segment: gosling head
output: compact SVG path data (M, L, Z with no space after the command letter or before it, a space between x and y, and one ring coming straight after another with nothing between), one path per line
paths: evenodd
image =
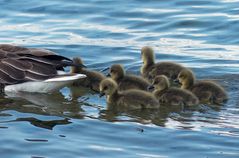
M109 78L105 79L100 82L100 97L104 96L105 95L111 95L117 91L117 83L113 80Z
M164 75L159 75L155 77L152 83L152 86L157 90L161 90L159 91L167 89L171 86L170 85L168 78Z
M192 71L188 69L183 69L178 75L177 79L178 81L182 86L182 88L187 89L188 89L194 84L195 78L195 77Z
M119 79L124 77L125 73L122 65L118 64L113 64L115 65L112 65L109 71L109 75L113 80L117 81Z
M76 58L72 58L74 59L72 60L74 65L72 66L70 71L72 72L70 73L81 73L82 68L87 67L85 66L84 65L82 59L79 57L74 57Z
M141 50L141 58L144 64L146 65L150 64L154 64L154 58L155 60L154 52L152 48L148 46L144 46Z

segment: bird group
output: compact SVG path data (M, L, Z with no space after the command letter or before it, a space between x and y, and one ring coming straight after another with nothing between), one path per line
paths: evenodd
M54 89L51 84L65 83L65 82L73 84L75 86L81 86L88 87L97 92L102 96L106 95L107 103L119 107L123 107L131 109L159 108L160 105L186 105L184 106L196 105L200 103L219 104L223 104L228 98L227 94L223 88L218 84L212 81L196 80L195 76L192 70L174 62L155 62L155 57L153 49L147 45L141 49L141 57L143 64L140 70L141 76L137 76L132 74L127 74L121 64L113 64L108 70L108 75L106 76L99 72L87 69L84 65L83 61L78 57L72 60L53 53L37 49L30 49L8 45L0 45L0 84L5 87L5 92L7 86L14 86L14 89L18 84L34 83L38 81L45 84L47 83L48 89L45 88L46 93L47 92ZM58 72L66 66L71 66L70 74ZM20 74L14 76L10 73ZM18 88L19 92L20 91L25 88ZM44 92L44 88L40 90Z
M141 49L141 58L143 62L140 72L141 72L141 76L137 76L132 74L126 74L126 73L122 65L118 64L113 64L110 68L107 76L95 71L86 70L86 68L81 68L81 70L76 70L73 66L72 73L82 73L87 75L84 82L78 81L78 84L90 87L94 90L100 93L100 96L106 95L107 103L122 107L133 109L157 108L161 105L184 105L188 106L192 105L196 105L200 103L217 104L222 104L228 99L227 94L223 88L215 82L200 80L196 80L194 73L190 69L185 67L180 64L172 62L155 62L155 57L153 49L150 47L146 46ZM72 60L75 61L81 61L80 57Z

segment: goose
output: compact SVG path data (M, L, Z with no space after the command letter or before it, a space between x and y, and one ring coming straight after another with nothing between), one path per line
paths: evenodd
M86 75L87 77L83 79L81 79L73 83L75 84L72 85L77 86L81 85L79 86L89 87L94 91L99 92L99 85L102 80L106 78L102 73L95 71L87 69L83 67L76 66L72 66L71 69L71 73L82 73ZM73 63L77 65L79 65L77 64L83 65L83 61L78 57L74 58L73 59Z
M84 78L87 76L83 74L76 74L68 73L64 72L64 67L69 66L77 66L81 67L84 65L75 65L72 60L63 56L55 54L54 52L48 50L35 48L27 48L13 45L9 44L0 44L0 88L2 92L25 92L50 93L57 90L74 81L80 78Z
M150 84L148 81L141 77L134 75L126 75L124 69L122 65L118 64L115 64L110 67L110 68L108 76L109 76L118 84L118 88L120 91L125 90L132 89L136 89L145 90L145 92Z
M168 79L165 75L159 75L155 77L152 84L149 88L154 89L153 93L160 103L170 105L176 105L174 106L182 105L186 105L190 106L191 105L195 105L199 103L198 99L194 94L187 90L174 87L170 87L170 83Z
M120 107L128 109L150 109L159 108L159 104L157 99L150 93L145 91L134 89L132 89L124 91L119 92L117 83L112 79L111 78L107 78L103 80L102 80L100 84L100 97L106 95L107 100L107 104L116 106L120 108Z
M183 66L179 64L174 62L170 62L166 61L167 62L161 62L155 63L155 57L154 52L152 48L148 46L144 46L141 50L141 58L143 62L143 64L140 71L142 76L151 82L157 75L163 75L167 76L170 80L170 81L174 81L177 77L178 73L184 68Z
M177 80L181 85L181 88L184 89L190 90L192 92L196 95L201 103L202 103L221 104L225 102L228 98L226 91L221 86L216 83L215 82L202 80L195 82L195 76L193 72L189 69L185 68L179 74Z

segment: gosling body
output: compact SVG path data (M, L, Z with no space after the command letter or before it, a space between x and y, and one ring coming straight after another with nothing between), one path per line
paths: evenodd
M133 89L120 92L118 91L118 87L117 83L113 80L109 78L105 79L100 83L100 91L101 95L106 95L107 101L108 104L116 106L119 108L136 109L146 109L159 108L159 103L157 99L150 93L145 91Z
M97 92L99 92L99 85L102 80L106 78L102 73L96 71L85 69L87 68L77 67L73 66L72 68L71 66L71 72L74 73L82 73L86 75L87 77L83 79L81 79L73 83L74 86L79 86L88 87ZM73 61L76 64L83 64L83 61L79 58L74 58Z
M115 64L111 66L109 74L114 81L118 84L118 90L120 91L132 89L147 90L147 88L150 84L147 80L141 77L134 75L126 75L124 70L122 66L118 64Z
M141 75L145 78L151 82L152 82L154 78L158 75L164 75L166 76L172 81L176 79L179 73L184 67L181 65L177 63L171 62L161 62L155 63L155 57L153 49L150 47L146 46L141 49L141 57L143 61L143 64L141 68Z
M198 98L192 93L190 91L174 87L170 87L170 84L168 78L164 75L157 75L153 82L153 86L155 89L153 93L158 100L159 100L160 104L175 105L186 105L190 106L191 105L195 105L199 103Z
M184 89L190 90L192 92L196 95L201 103L222 104L226 101L227 101L228 97L226 91L221 86L214 82L210 81L201 81L195 82L195 77L192 71L188 69L185 69L181 71L178 76L178 81L182 84L181 88Z

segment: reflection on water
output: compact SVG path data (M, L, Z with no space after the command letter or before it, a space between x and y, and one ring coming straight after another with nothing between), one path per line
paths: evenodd
M123 64L127 72L138 74L141 65L140 54L140 47L147 45L153 46L155 50L157 61L175 61L191 68L195 71L197 78L213 80L219 83L228 91L230 99L224 106L202 105L191 107L182 107L162 106L157 110L138 110L130 111L122 109L116 109L106 105L105 98L99 98L97 94L83 87L71 87L62 89L59 93L49 94L34 94L22 93L0 95L0 132L2 136L0 143L0 149L2 157L64 157L144 157L148 158L163 157L238 157L239 117L238 75L239 45L238 0L221 0L217 1L207 0L195 1L191 0L151 1L131 0L127 2L107 0L71 1L62 0L28 1L24 0L18 1L0 0L1 10L0 15L0 43L11 43L24 46L46 48L71 58L80 55L89 69L101 70L115 63Z

